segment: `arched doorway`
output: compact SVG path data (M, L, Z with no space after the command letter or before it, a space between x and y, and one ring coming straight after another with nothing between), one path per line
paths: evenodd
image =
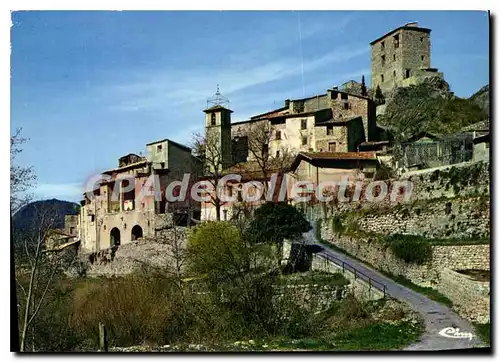
M120 245L120 231L119 229L115 227L110 232L111 247L112 246L116 246Z
M131 240L137 240L137 239L142 237L143 236L143 232L142 228L138 225L136 225L132 228L131 233Z

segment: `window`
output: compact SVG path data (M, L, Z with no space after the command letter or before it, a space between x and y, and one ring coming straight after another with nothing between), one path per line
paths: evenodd
M74 232L74 227L70 227L70 234L72 235Z
M333 135L333 125L328 125L327 128L327 135Z
M393 61L396 61L396 54L393 54Z
M421 57L422 62L423 61L425 60L425 56L423 54Z
M336 142L330 142L328 145L328 151L331 152L336 152Z
M94 215L90 215L90 222L92 222L93 223L95 219L95 216Z
M276 137L275 135L276 140L281 140L281 132L280 130L276 130Z
M344 93L341 93L341 99L344 100L348 100L348 94Z
M420 37L420 41L423 42L424 41L424 37Z
M381 49L384 50L385 48L385 43L383 40L381 43Z
M349 108L349 103L347 102L343 104L343 108L344 110L348 110Z
M397 34L393 37L394 41L394 48L399 48L399 34Z
M405 72L405 78L409 78L410 76L410 69L406 69Z
M214 126L216 125L216 115L217 114L213 113L211 115L211 125Z
M306 119L302 119L301 122L301 128L302 130L307 129L307 121Z
M383 84L384 80L384 75L382 74L381 73L380 78L380 79Z
M394 69L393 74L393 78L396 78L396 72Z
M280 155L280 151L278 149L276 152L276 156L278 159Z
M157 152L161 152L162 150L162 145L160 144L161 145L157 145Z
M385 59L386 59L384 54L383 56L382 54L381 59L382 66L385 66Z
M302 145L307 145L307 136L303 136L302 139Z

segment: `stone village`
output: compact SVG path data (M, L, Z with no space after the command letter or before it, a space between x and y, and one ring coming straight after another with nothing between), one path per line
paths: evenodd
M278 189L285 186L287 199L291 202L290 187L296 181L309 181L316 185L326 181L368 182L375 180L390 180L379 175L388 167L397 171L391 178L409 180L414 184L411 198L394 206L384 200L375 207L350 203L343 205L309 205L303 208L312 221L323 220L316 227L322 238L382 271L404 275L417 285L434 287L456 303L458 312L468 320L489 322L489 283L478 281L461 272L469 270L490 271L489 244L453 245L434 245L432 262L421 266L407 265L369 241L371 233L386 235L394 233L423 235L432 238L489 239L489 120L462 129L459 147L464 157L452 158L441 157L445 147L439 135L421 134L405 141L402 158L394 158L394 140L390 131L377 123L377 116L384 113L385 105L376 102L374 94L380 90L387 99L396 88L419 84L429 79L444 79L444 75L431 66L431 29L421 27L416 23L409 23L391 31L371 42L371 88L352 80L312 97L285 100L282 107L252 116L247 120L233 122L228 100L218 91L208 100L204 115L204 148L194 149L166 138L146 144L146 157L131 153L120 158L117 166L102 173L106 177L91 190L86 190L78 215L66 215L66 225L56 242L59 246L78 244L80 254L94 254L157 236L172 225L189 226L205 220L228 220L238 216L233 203L196 202L189 197L173 203L166 200L165 195L173 181L182 181L185 174L191 174L190 184L231 174L239 174L242 182L256 180L268 183L272 174L278 175ZM326 219L346 210L357 212L356 227L365 232L358 238L338 234ZM154 195L137 198L151 174L158 178L161 192L160 200ZM241 193L240 183L228 183L224 192L230 195ZM133 177L122 181L124 175Z

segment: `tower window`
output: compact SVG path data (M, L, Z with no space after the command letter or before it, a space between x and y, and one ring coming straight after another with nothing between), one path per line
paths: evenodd
M382 74L381 73L380 78L381 82L384 82L384 75Z
M425 57L423 54L421 57L422 62L423 60L424 62Z
M276 140L281 140L281 132L280 130L276 130Z
M394 38L394 48L399 48L399 34L395 34L397 35L394 35L393 40Z
M302 145L307 145L307 136L303 136L302 139Z
M393 61L396 61L396 54L393 54Z
M302 130L307 129L307 121L306 119L302 119L301 122L301 128Z
M420 37L420 41L423 42L424 41L424 37Z
M393 74L393 78L396 78L396 72L394 69Z
M383 56L382 54L381 59L382 66L385 66L385 59L386 59L384 54Z
M278 149L276 152L276 156L278 159L280 155L280 151Z
M214 126L216 125L216 115L217 114L213 113L211 115L211 125Z
M410 76L410 69L406 69L405 72L405 78L409 78Z
M162 150L162 145L160 144L161 145L157 145L157 152L161 152Z
M383 40L381 43L381 49L384 50L385 48L385 43Z

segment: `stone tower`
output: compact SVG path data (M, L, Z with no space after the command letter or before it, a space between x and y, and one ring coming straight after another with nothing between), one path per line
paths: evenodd
M412 22L393 30L370 43L371 47L371 71L372 79L371 84L374 92L378 84L384 95L391 92L394 88L418 83L421 78L436 74L437 70L430 68L431 61L430 58L430 35L431 29L423 28L419 27L417 22Z
M205 114L205 135L206 147L205 151L206 157L206 161L204 167L206 173L213 173L217 167L218 172L232 165L231 152L231 114L233 111L228 108L229 100L221 95L217 86L217 91L214 96L207 100L207 109L204 110Z

